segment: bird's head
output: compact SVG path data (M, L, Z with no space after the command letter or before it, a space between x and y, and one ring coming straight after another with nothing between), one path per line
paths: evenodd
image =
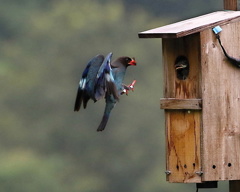
M181 80L185 80L188 77L189 73L189 64L188 59L184 56L181 56L177 57L177 58L174 65L176 72L177 78Z
M123 65L127 67L130 66L136 66L137 62L136 64L136 61L134 57L132 58L128 57L124 56L126 57L120 57L119 60Z
M127 57L128 62L128 66L132 65L135 66L136 66L137 62L136 64L136 59L134 57L132 58Z
M186 69L189 68L189 64L187 59L185 59L187 58L183 56L179 56L176 60L175 64L175 68L176 72L178 70Z

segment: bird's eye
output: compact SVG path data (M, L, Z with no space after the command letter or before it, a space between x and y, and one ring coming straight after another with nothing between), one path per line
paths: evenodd
M130 58L126 58L127 63L128 62L132 60Z

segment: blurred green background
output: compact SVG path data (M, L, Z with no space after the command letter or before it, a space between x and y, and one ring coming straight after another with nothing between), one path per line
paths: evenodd
M107 0L40 0L0 0L0 75L1 79L0 110L1 119L0 124L0 191L6 192L146 192L195 191L195 184L168 184L165 179L165 153L164 120L163 111L159 109L159 99L162 95L162 68L161 39L138 39L139 32L214 11L223 9L223 2L218 0L122 0L117 1ZM137 78L137 82L134 92L130 92L129 96L123 96L113 111L105 131L100 133L95 131L101 120L104 106L104 100L96 103L90 102L87 109L74 114L73 109L78 83L82 72L89 59L100 53L105 55L109 52L114 52L113 58L125 55L137 58L138 67L129 67L125 79L126 84ZM226 191L227 184L221 181L219 189L208 190L221 192Z

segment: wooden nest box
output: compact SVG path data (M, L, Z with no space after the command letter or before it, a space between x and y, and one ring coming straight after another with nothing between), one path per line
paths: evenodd
M222 29L220 35L222 43L229 55L240 59L240 11L220 11L187 20L139 33L139 38L162 38L163 65L164 67L164 97L160 101L161 108L165 110L166 133L167 163L166 167L167 178L168 182L201 183L207 181L232 180L240 180L240 69L234 66L227 61L212 29L219 25ZM189 65L188 71L181 71L181 63Z

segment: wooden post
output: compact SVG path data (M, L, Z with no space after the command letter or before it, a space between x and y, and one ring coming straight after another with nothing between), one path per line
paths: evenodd
M237 11L238 5L237 7L238 1L236 0L224 0L224 9L226 10L230 10Z
M237 11L238 9L238 1L236 0L224 0L224 9L227 10L232 10ZM231 180L233 181L229 181L229 192L239 192L240 190L240 181L238 180Z
M233 181L229 181L229 191L232 192L239 192L240 190L240 181L238 180L231 180Z

